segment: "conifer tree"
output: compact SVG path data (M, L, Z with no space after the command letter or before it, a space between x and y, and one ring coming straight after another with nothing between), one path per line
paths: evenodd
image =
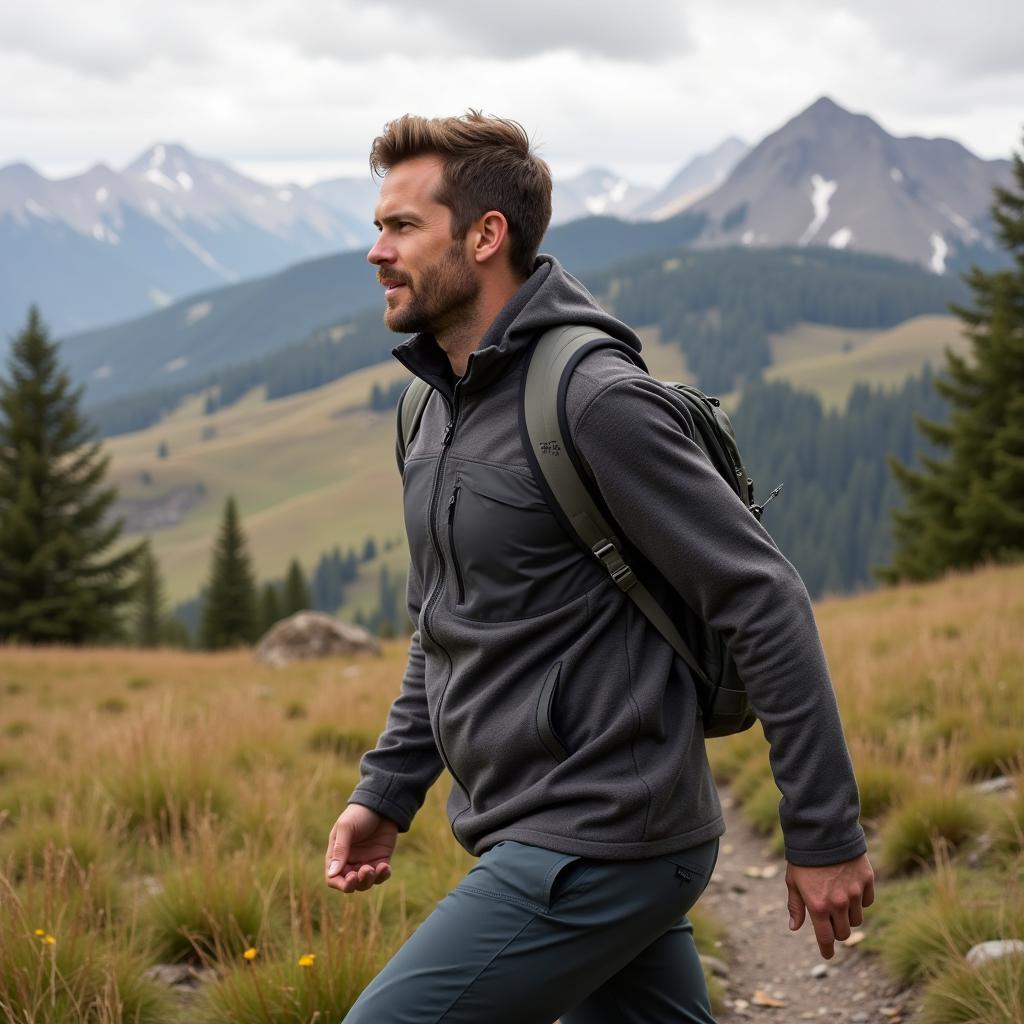
M906 496L906 507L894 513L895 553L891 565L878 573L886 581L931 579L951 569L966 569L987 561L1013 560L1024 555L1024 287L1024 149L1013 158L1014 189L996 188L992 211L1000 241L1013 258L1010 268L990 273L976 267L965 277L974 294L974 308L954 307L972 344L967 358L947 351L945 371L935 384L953 410L949 426L919 420L921 432L948 455L944 458L925 458L919 471L893 461L892 468Z
M138 585L136 596L135 639L138 646L150 648L159 646L164 637L164 606L163 587L158 564L148 538L142 546L139 562Z
M234 498L230 496L226 502L221 526L212 557L207 597L204 605L200 630L200 645L207 650L249 644L257 638L258 624L256 610L256 586L245 539L240 523Z
M92 425L78 412L82 389L71 390L68 374L59 368L57 343L51 341L36 306L30 307L26 327L13 338L8 363L9 379L0 378L0 639L28 643L82 643L122 636L121 610L133 597L139 545L110 554L122 531L121 520L109 521L108 512L116 496L115 487L103 485L110 457L103 454Z
M285 582L283 609L284 616L288 616L311 607L312 603L309 588L300 564L297 558L293 558L289 566Z

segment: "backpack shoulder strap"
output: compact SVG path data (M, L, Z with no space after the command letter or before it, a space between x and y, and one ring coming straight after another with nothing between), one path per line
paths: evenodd
M603 564L616 584L634 603L677 652L705 686L714 687L669 616L660 606L622 557L620 540L596 503L574 463L564 415L564 400L569 377L582 356L593 348L618 344L604 333L593 328L570 325L549 330L540 337L531 352L523 389L523 421L528 440L527 453L536 476L553 509L560 510L572 531Z
M399 399L398 410L397 452L400 462L404 464L406 453L417 433L424 410L434 388L418 377L414 377Z

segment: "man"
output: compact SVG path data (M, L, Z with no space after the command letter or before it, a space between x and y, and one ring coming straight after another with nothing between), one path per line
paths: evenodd
M638 339L551 258L536 255L550 217L551 176L518 124L472 112L458 118L399 117L374 142L370 163L384 177L375 218L381 235L368 255L385 290L387 326L415 336L394 350L397 358L434 387L415 438L400 460L411 565L407 601L415 625L406 674L377 747L362 760L360 783L332 829L325 862L327 884L347 894L387 881L397 833L408 828L430 785L446 767L454 780L448 806L454 836L480 860L364 992L346 1019L361 1024L552 1024L711 1022L707 995L686 914L710 878L724 826L706 758L695 688L681 659L611 581L605 568L562 530L529 471L518 416L524 354L541 332L560 323L595 326L616 343L587 354L573 373L565 397L567 426L585 471L638 555L661 570L660 600L685 606L725 633L769 741L787 850L790 924L798 929L808 910L823 957L860 922L873 893L854 780L809 600L798 575L692 441L693 427L679 399L637 367Z

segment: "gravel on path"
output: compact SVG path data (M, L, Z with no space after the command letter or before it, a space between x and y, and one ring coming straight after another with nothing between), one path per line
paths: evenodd
M791 1024L819 1019L845 1024L912 1024L914 993L889 977L878 958L864 952L859 945L869 928L857 929L846 944L837 944L835 956L826 962L820 955L809 919L798 932L789 931L784 859L773 853L764 837L756 833L742 817L732 798L723 792L722 801L727 827L712 880L700 902L728 931L721 950L708 963L726 987L725 1006L717 1019L720 1024L746 1024L757 1020Z

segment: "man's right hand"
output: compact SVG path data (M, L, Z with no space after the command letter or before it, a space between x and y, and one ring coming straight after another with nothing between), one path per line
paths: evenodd
M349 804L338 818L331 831L325 859L325 878L328 886L345 893L364 891L390 878L390 860L395 848L398 827L396 823L359 804Z

